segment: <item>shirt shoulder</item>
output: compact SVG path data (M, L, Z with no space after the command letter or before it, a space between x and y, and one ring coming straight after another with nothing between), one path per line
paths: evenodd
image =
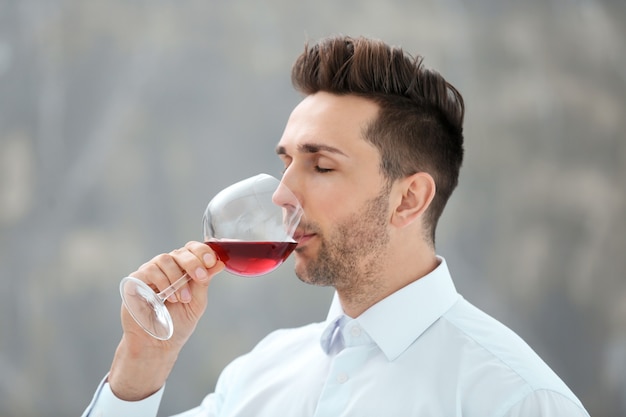
M264 367L263 363L276 369L278 363L281 366L304 355L321 354L322 350L319 343L319 338L325 323L312 323L301 327L277 329L269 333L263 338L248 352L234 359L224 370L220 376L220 380L236 379L242 372L247 373L255 372Z
M290 328L285 328L272 331L257 343L250 353L256 353L268 350L283 351L283 349L300 348L303 346L312 346L319 347L320 336L324 329L326 324L322 322L317 322L298 327Z
M503 391L501 396L508 397L504 391L509 390L511 406L527 398L544 398L545 396L536 396L537 392L552 393L560 398L566 399L582 409L582 405L576 396L561 379L520 336L503 324L464 299L460 299L453 307L442 316L440 326L457 342L452 344L459 350L459 357L464 358L463 366L467 367L464 374L475 378L484 386L491 386L495 390Z

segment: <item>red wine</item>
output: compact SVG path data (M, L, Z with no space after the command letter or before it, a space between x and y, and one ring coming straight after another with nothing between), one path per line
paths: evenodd
M225 265L228 271L235 274L245 276L257 276L270 272L278 267L291 253L298 244L295 242L263 242L210 240L205 243L211 247L216 253L218 257Z

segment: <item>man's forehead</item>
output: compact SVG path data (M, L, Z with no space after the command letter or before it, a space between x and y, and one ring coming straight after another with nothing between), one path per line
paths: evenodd
M378 105L371 101L354 95L336 95L324 92L320 92L306 97L293 111L290 116L281 139L276 149L278 154L326 152L347 155L353 146L360 147L363 143L365 130L375 118L378 112Z

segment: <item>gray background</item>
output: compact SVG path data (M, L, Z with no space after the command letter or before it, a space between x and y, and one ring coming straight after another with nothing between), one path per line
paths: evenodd
M300 97L290 87L290 66L306 40L337 33L377 37L425 56L425 65L438 70L463 92L466 102L466 158L459 187L443 216L438 236L438 252L447 258L458 287L467 298L520 333L566 381L595 417L626 416L626 185L626 19L624 0L474 1L323 1L109 0L0 0L0 279L3 294L0 306L0 416L79 416L108 367L120 336L118 280L153 256L200 237L200 217L209 198L227 184L262 171L280 175L281 166L273 151L289 113ZM272 329L324 319L331 292L299 283L289 263L270 277L245 279L222 274L211 284L211 305L170 378L161 409L162 416L195 406L211 390L221 368Z

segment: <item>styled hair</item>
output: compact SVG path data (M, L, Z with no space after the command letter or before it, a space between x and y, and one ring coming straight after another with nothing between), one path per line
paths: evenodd
M363 136L378 149L381 155L381 170L389 182L420 172L426 172L432 176L436 185L436 193L425 215L425 232L434 247L436 225L451 194L457 185L459 173L463 158L463 133L464 103L461 94L438 73L423 66L423 56L413 57L398 47L391 46L381 41L360 37L335 36L323 39L312 45L306 44L304 52L297 58L292 69L292 83L296 90L306 95L322 91L339 95L353 94L373 101L379 105L378 117L366 129Z

